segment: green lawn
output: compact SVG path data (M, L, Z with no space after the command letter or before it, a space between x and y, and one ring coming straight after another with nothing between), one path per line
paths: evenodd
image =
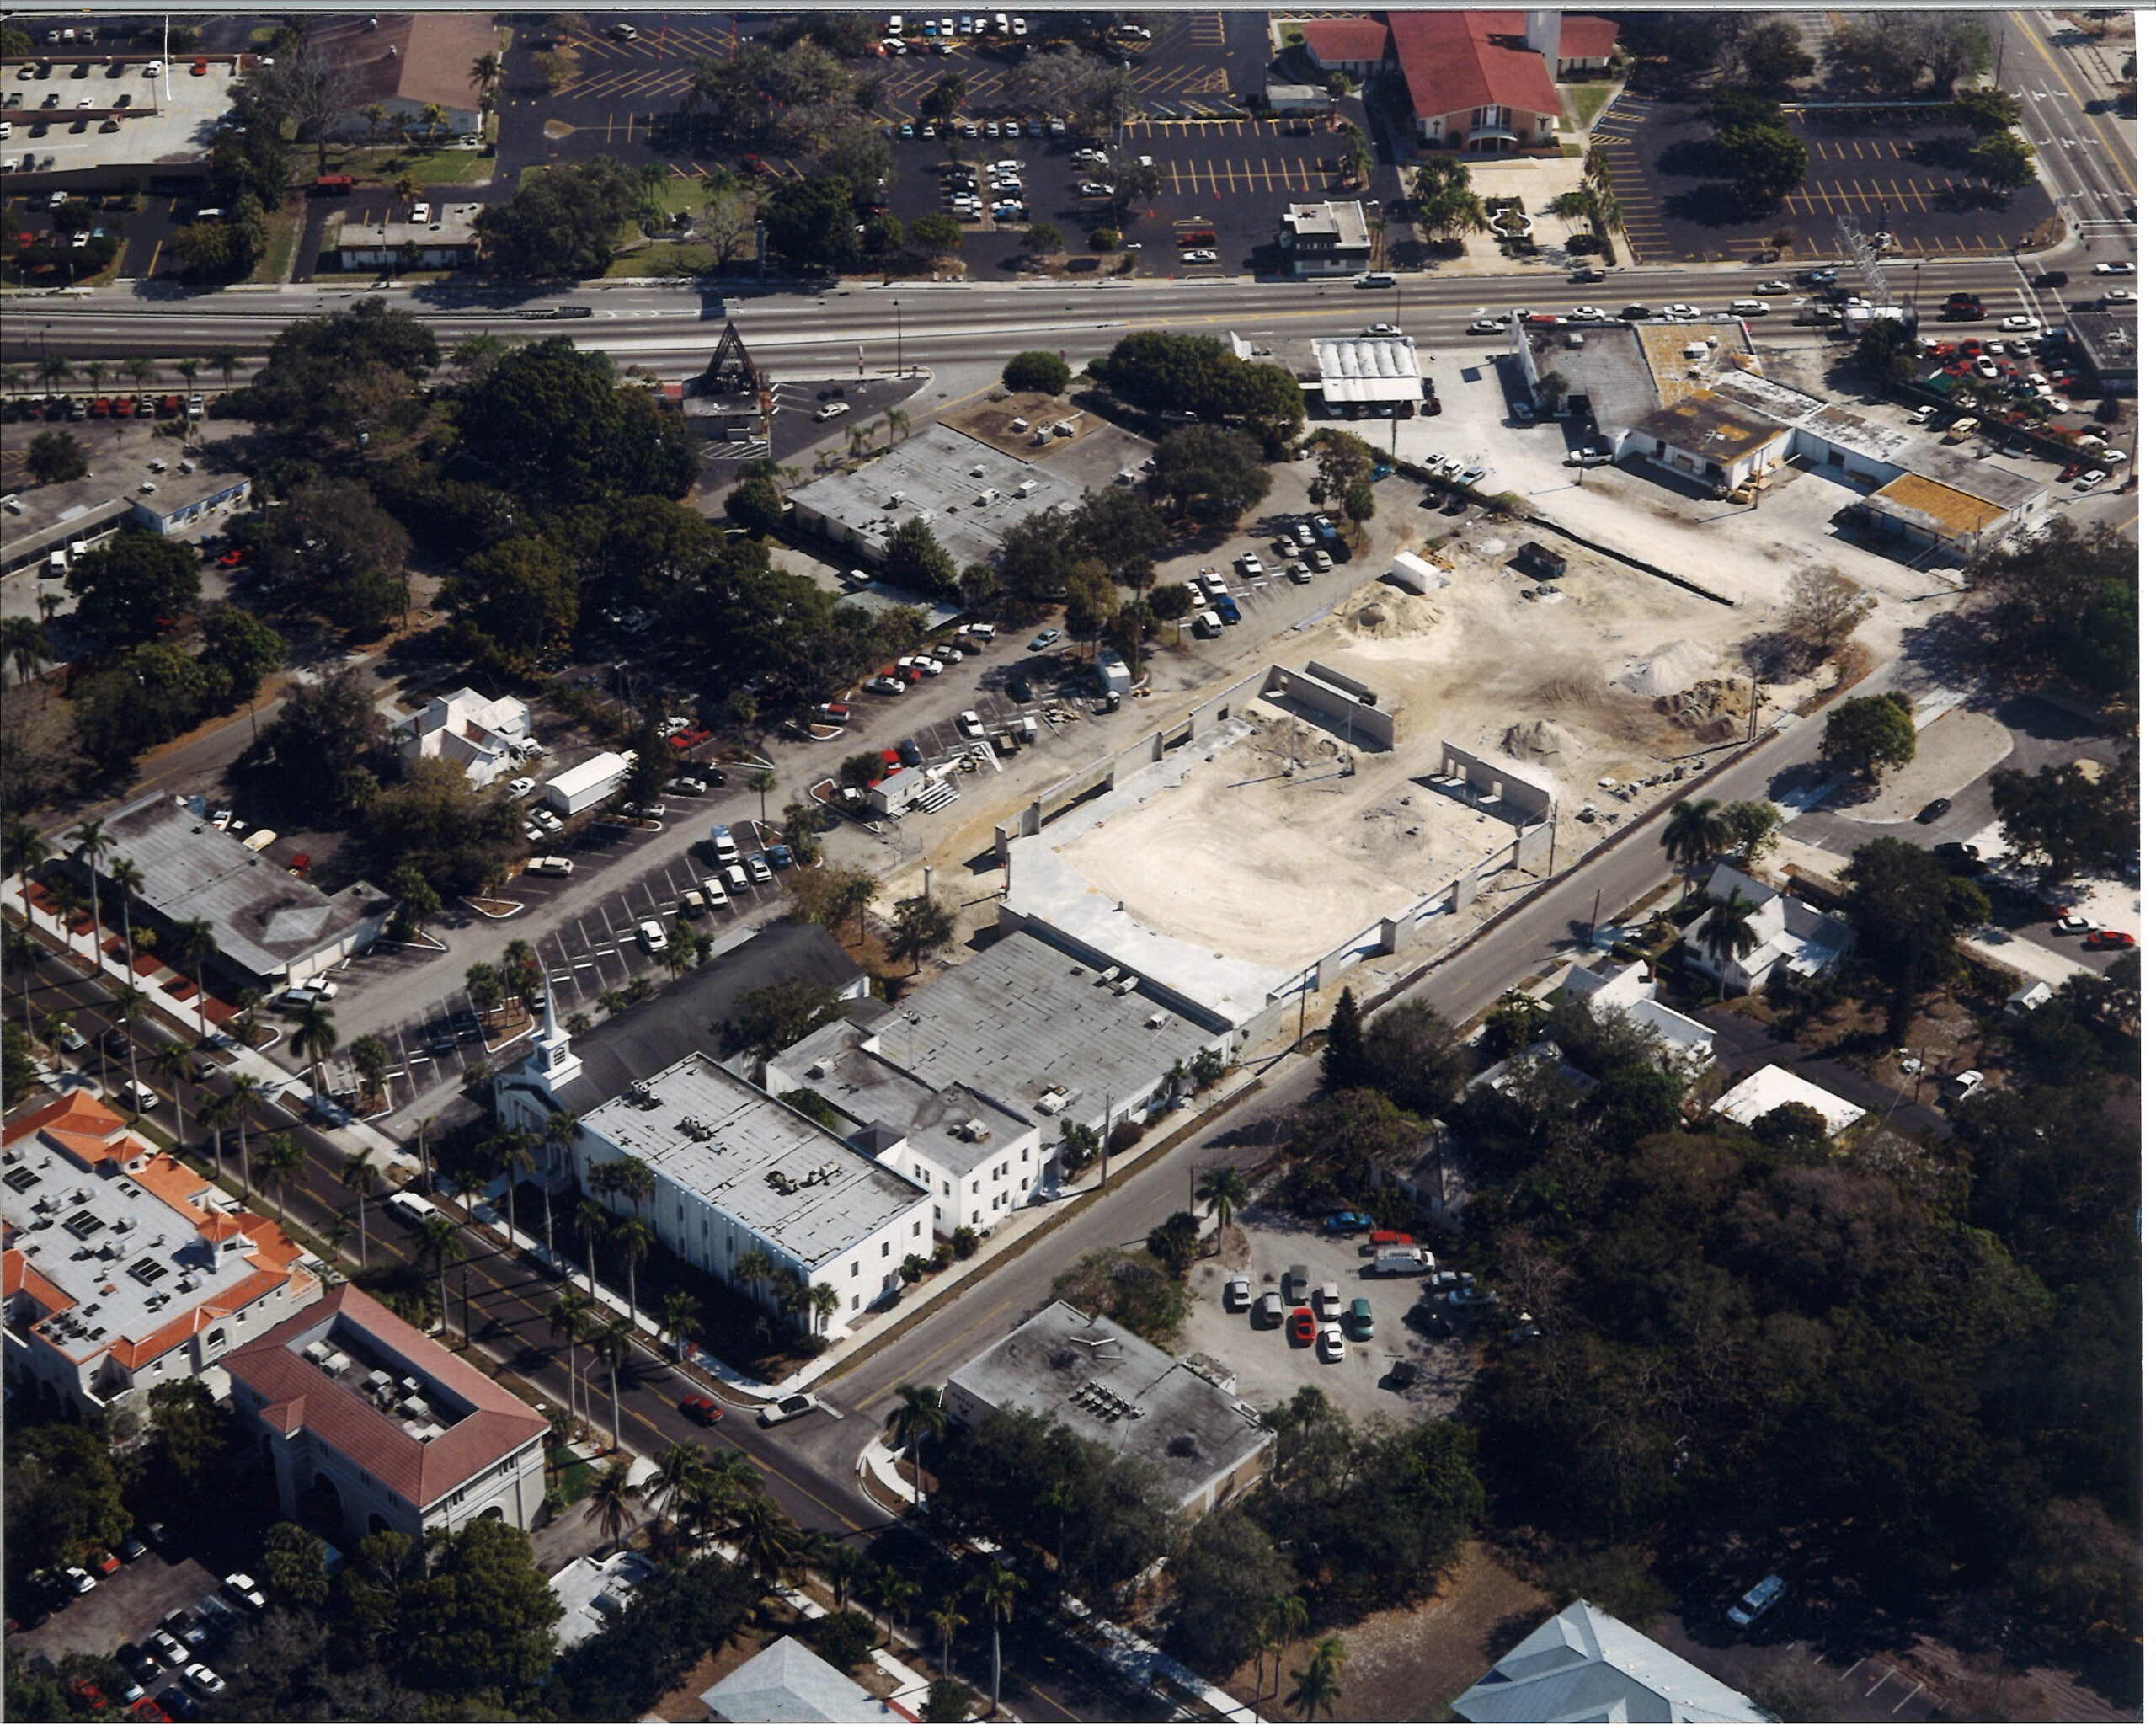
M1595 118L1618 86L1613 83L1567 84L1561 86L1571 109L1572 129L1582 132L1589 131Z
M263 257L249 280L255 283L275 284L283 280L291 265L293 254L304 226L304 212L291 209L281 209L269 217L269 237Z
M588 1494L594 1471L590 1464L575 1456L574 1452L566 1448L557 1448L550 1455L550 1466L558 1470L555 1482L563 1491L567 1502L573 1505Z
M696 275L709 273L716 265L715 248L702 242L657 241L616 257L604 273L611 278L630 277Z
M432 150L415 145L363 147L331 152L332 170L392 182L408 174L421 185L470 184L491 179L497 158L482 150L454 147Z

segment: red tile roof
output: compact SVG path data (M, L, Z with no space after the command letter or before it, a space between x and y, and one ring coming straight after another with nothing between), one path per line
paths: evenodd
M1561 19L1559 59L1606 59L1614 53L1620 25L1614 20L1590 14L1564 13ZM1473 13L1495 35L1524 36L1526 27L1524 11L1482 10Z
M76 1302L67 1294L29 1262L22 1252L11 1247L0 1255L0 1297L9 1298L26 1290L46 1315L69 1308Z
M1321 63L1379 61L1385 58L1389 27L1381 20L1369 18L1313 19L1302 24L1305 43L1311 56Z
M305 1429L376 1477L407 1502L422 1509L548 1430L542 1414L346 1283L254 1342L227 1355L223 1363L233 1381L245 1384L264 1401L259 1417L280 1432ZM424 1445L367 1402L312 1365L295 1348L296 1339L334 1320L332 1339L339 1327L357 1333L381 1353L407 1362L472 1409L440 1436Z
M1561 113L1561 100L1543 57L1524 45L1524 13L1401 11L1389 14L1395 50L1418 121L1492 104L1550 116Z

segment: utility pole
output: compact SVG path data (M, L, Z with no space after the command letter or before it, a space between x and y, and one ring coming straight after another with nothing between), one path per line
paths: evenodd
M467 1266L460 1271L462 1305L462 1330L467 1348L472 1343L472 1333L470 1315L469 1270Z
M896 329L896 352L894 371L898 375L904 376L903 344L903 312L902 302L894 299L894 305Z
M1591 950L1595 946L1595 934L1599 921L1599 905L1603 889L1598 888L1595 892L1593 908L1591 912L1588 939L1588 945Z
M1113 1097L1104 1095L1104 1110L1101 1143L1101 1163L1102 1167L1101 1189L1105 1192L1108 1181L1108 1167Z

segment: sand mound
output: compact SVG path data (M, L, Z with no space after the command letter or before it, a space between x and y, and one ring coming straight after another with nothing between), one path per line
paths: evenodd
M1523 760L1559 756L1577 747L1577 740L1566 729L1545 719L1539 719L1529 724L1516 724L1506 729L1501 745L1506 754Z
M1718 661L1716 654L1695 643L1682 640L1666 644L1643 660L1631 664L1615 679L1620 686L1633 693L1652 697L1677 693L1694 684Z
M1420 635L1434 629L1443 619L1443 611L1429 595L1411 594L1389 586L1374 585L1342 612L1342 621L1351 637L1364 638L1398 639Z

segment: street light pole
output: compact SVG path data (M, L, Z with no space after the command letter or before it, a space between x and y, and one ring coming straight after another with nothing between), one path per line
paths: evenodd
M903 349L903 310L902 301L894 300L894 306L896 330L896 360L894 369L899 375L904 374Z

